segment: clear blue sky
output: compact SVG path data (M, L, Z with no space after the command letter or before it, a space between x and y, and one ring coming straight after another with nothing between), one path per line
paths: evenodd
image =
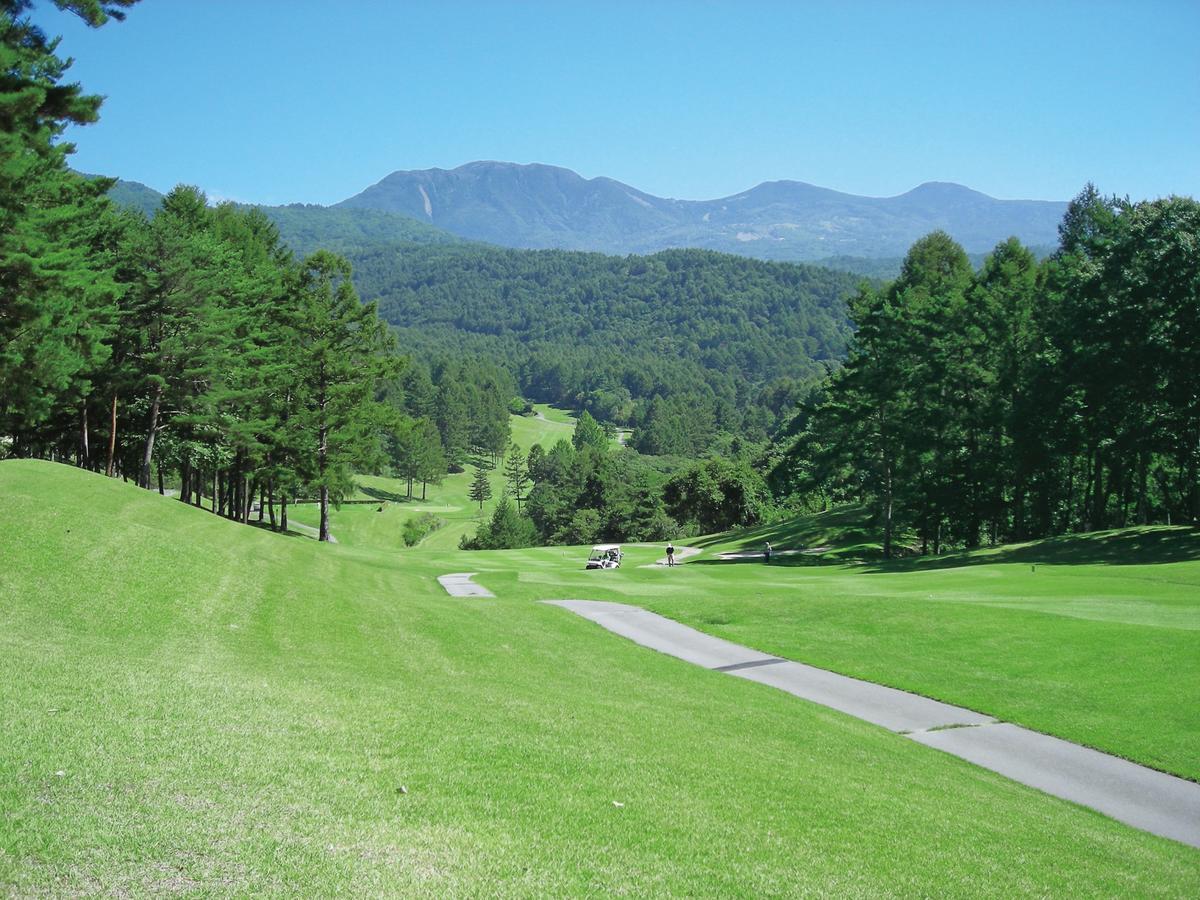
M1090 178L1105 192L1140 198L1200 192L1200 2L1000 2L638 2L393 2L370 0L143 0L123 22L92 32L41 0L33 15L76 60L71 76L107 98L100 123L70 133L78 148L74 166L167 189L178 182L198 184L215 196L255 202L337 202L398 169L449 168L476 159L544 162L613 177L657 195L703 200L735 193L765 180L796 179L862 195L891 196L930 180L955 181L1002 198L1067 199Z

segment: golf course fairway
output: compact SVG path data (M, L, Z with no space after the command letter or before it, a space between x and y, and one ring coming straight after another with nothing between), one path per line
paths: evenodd
M430 546L388 549L386 528L362 540L345 528L336 546L248 527L98 475L48 462L4 461L0 470L0 888L15 895L194 893L206 894L607 895L1195 896L1200 886L1200 851L1138 831L832 710L640 648L540 599L602 599L636 604L749 645L958 703L1196 779L1199 563L1177 530L1135 538L1162 555L1148 566L1079 559L1032 567L1018 550L937 567L755 565L713 562L710 550L675 569L639 567L661 556L661 547L632 547L618 572L583 572L579 548L470 553ZM469 571L495 598L450 599L435 579Z

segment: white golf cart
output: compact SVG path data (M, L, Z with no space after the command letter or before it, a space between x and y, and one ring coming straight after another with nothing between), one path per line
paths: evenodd
M614 569L619 568L623 554L620 545L610 544L593 546L585 567L589 570L596 569Z

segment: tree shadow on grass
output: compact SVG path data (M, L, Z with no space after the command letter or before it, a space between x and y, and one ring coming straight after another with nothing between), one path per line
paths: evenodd
M960 551L934 556L910 556L886 561L876 546L868 545L831 547L827 553L806 553L772 557L771 567L803 567L856 564L865 572L908 572L1006 563L1060 565L1146 565L1200 561L1200 528L1185 526L1154 526L1059 536L1023 544L1007 545L970 552ZM761 555L747 558L726 560L710 559L689 561L690 565L764 564Z
M935 557L916 557L877 563L877 568L895 571L931 569L1002 563L1017 563L1057 565L1147 565L1195 561L1200 560L1200 528L1185 526L1152 526L1058 536L1024 544L1009 545L972 552L963 551Z
M759 551L766 541L779 550L799 549L829 545L870 545L878 542L881 536L879 529L871 525L869 513L862 507L848 506L780 522L743 529L731 535L727 532L687 541L688 545L705 548L718 544L729 545L734 551Z
M400 503L410 502L410 498L406 495L373 487L360 485L358 489L364 494L376 500Z

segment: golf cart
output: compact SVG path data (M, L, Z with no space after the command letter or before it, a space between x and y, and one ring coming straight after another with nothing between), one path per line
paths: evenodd
M585 567L589 570L596 569L614 569L619 568L622 557L621 545L609 544L593 546Z

